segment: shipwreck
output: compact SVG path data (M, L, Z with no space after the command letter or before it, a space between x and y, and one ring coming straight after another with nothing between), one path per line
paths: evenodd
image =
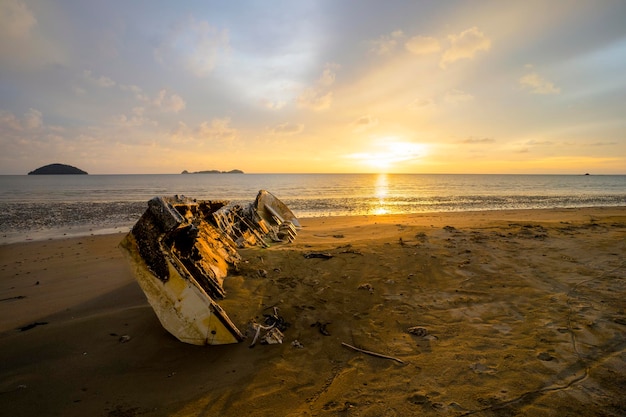
M182 342L198 345L212 345L242 342L245 337L217 302L226 296L223 286L224 279L240 262L239 248L254 246L266 247L274 242L293 242L301 225L296 217L284 203L267 191L260 190L254 202L244 206L223 201L197 200L183 196L155 197L148 202L148 208L119 245L131 260L134 275L163 327Z

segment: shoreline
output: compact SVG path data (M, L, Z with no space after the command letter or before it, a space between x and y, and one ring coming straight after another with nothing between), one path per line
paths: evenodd
M0 245L0 356L6 359L0 374L0 407L14 417L36 415L107 416L269 415L278 411L287 416L341 415L447 415L504 413L545 416L558 414L619 415L624 412L623 388L626 383L626 301L622 300L626 284L626 207L589 208L423 213L396 215L303 218L295 243L241 250L242 264L225 280L226 298L218 303L243 332L250 318L260 319L275 306L290 324L283 345L259 345L250 350L248 340L235 345L197 347L178 342L161 327L118 247L125 233L63 238ZM400 359L403 363L368 355L346 348L345 344ZM314 251L332 254L332 259L308 259L302 255Z
M626 206L604 206L549 208L542 208L487 210L449 211L441 211L410 213L388 214L367 214L332 216L299 217L300 220L306 221L310 220L314 222L319 219L346 219L350 223L354 219L362 219L367 222L372 218L383 221L387 218L395 217L399 219L416 217L421 218L436 217L447 217L454 218L467 215L472 216L482 213L501 213L504 217L514 215L519 212L535 212L539 213L548 212L574 212L580 210L603 211L610 210L626 210ZM98 228L88 225L76 227L43 229L34 231L6 233L0 236L0 246L26 242L36 242L72 238L77 238L122 233L128 233L135 223L129 225Z

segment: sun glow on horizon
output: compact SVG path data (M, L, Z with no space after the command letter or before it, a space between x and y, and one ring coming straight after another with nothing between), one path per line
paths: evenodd
M426 145L419 143L400 141L388 137L379 139L372 147L372 150L368 152L356 153L348 155L348 158L352 159L376 169L380 172L387 172L393 170L403 163L411 162L424 157L427 153L427 149Z

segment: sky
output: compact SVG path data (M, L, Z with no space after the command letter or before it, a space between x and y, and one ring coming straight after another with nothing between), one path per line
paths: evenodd
M248 173L370 173L626 174L626 2L621 0L564 1L457 1L361 0L167 1L1 0L0 9L0 174L25 174L47 163L67 163L93 174L147 174L240 169Z

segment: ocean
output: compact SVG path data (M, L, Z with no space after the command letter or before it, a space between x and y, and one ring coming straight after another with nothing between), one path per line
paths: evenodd
M268 190L288 205L298 217L343 216L418 213L424 212L586 207L597 206L626 206L626 175L479 175L441 174L165 174L161 175L138 175L0 176L0 243L45 239L59 237L128 231L145 210L147 201L154 196L179 194L198 199L227 200L236 203L253 202L259 189Z

